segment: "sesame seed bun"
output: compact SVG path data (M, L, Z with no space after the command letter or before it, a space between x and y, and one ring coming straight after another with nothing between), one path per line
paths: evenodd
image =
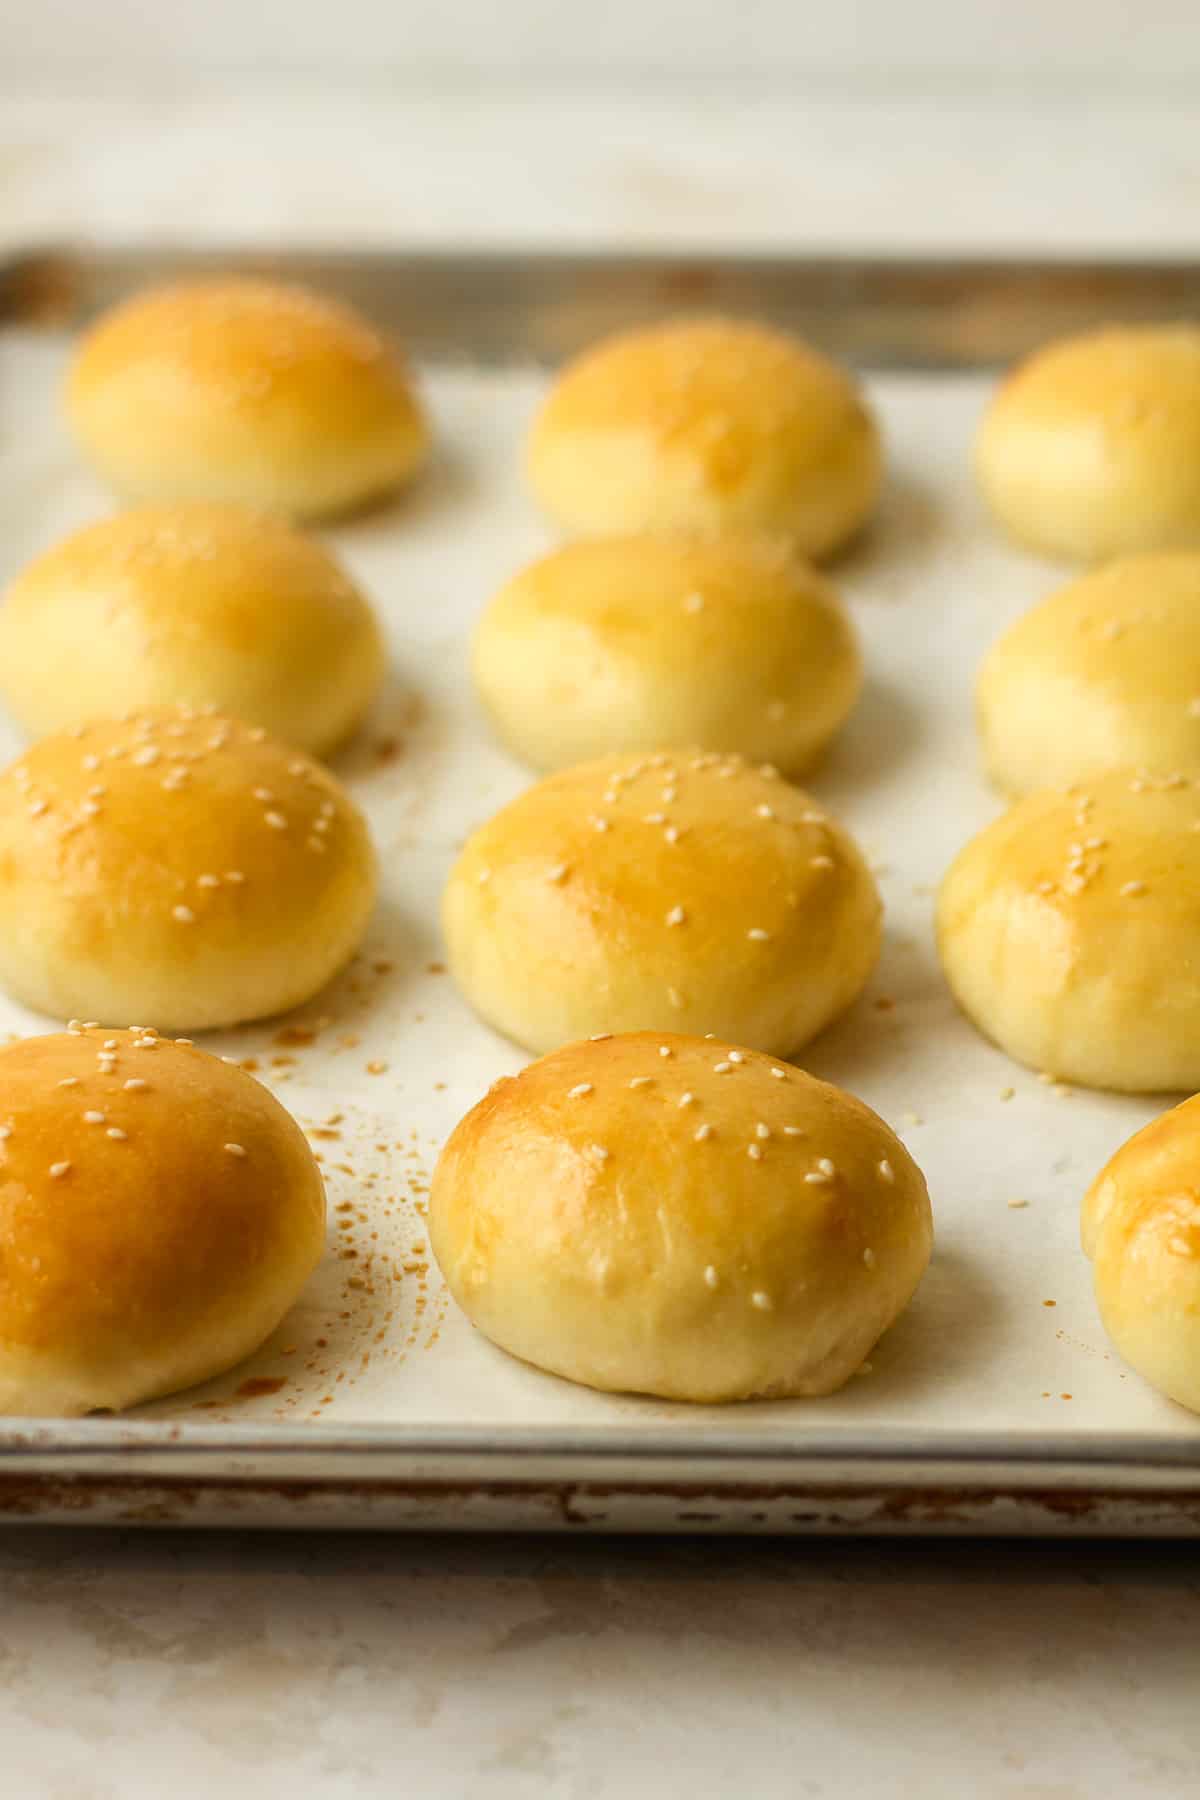
M402 362L357 312L303 289L254 279L217 277L157 288L136 295L104 316L83 338L69 373L65 402L72 431L101 476L118 494L133 500L206 500L242 503L300 517L339 514L407 482L424 458L427 444L426 422Z
M998 521L1017 539L1052 556L1089 562L1141 550L1200 544L1200 327L1181 324L1169 326L1114 326L1053 342L1016 368L996 392L982 422L976 446L976 472L983 495Z
M862 684L856 635L835 590L783 541L739 532L710 538L689 534L646 533L571 544L525 569L496 596L475 630L472 657L475 686L500 736L516 755L539 769L556 769L608 752L687 743L773 762L791 776L809 767L847 716Z
M859 528L875 505L881 470L877 429L849 376L799 340L748 322L715 318L678 321L605 339L573 362L562 372L536 418L528 448L528 474L534 493L548 514L567 531L597 535L653 529L761 528L788 534L800 550L818 556L833 551Z
M1104 1325L1121 1356L1161 1392L1200 1413L1200 1130L1200 1095L1157 1118L1129 1139L1116 1153L1088 1191L1083 1204L1082 1231L1084 1250L1092 1258L1096 1297Z
M1013 625L990 650L977 679L977 715L988 772L1000 787L1016 795L1044 785L1086 780L1102 771L1127 766L1157 773L1200 768L1200 553L1176 552L1133 556L1094 571L1054 594Z
M50 1416L126 1407L219 1375L257 1349L290 1308L323 1253L325 1205L321 1175L300 1129L274 1098L249 1075L203 1052L135 1031L77 1029L0 1048L0 1415Z
M130 708L207 703L315 754L327 753L344 740L360 722L379 684L383 667L383 642L368 604L335 560L318 543L275 518L233 507L193 503L131 510L77 531L29 565L10 587L0 608L0 695L17 718L34 736L71 727Z
M539 1052L598 1032L670 1028L717 1035L782 1055L799 1048L851 1003L874 966L880 942L881 905L873 879L852 839L803 792L733 757L681 752L604 758L541 780L473 834L450 875L442 906L450 968L466 997L485 1020L524 1046Z
M174 1030L205 1029L267 1016L307 1000L346 962L359 942L375 899L375 863L365 822L339 782L310 759L241 723L180 709L148 712L43 739L0 774L0 984L24 1003L53 1017L88 1016L109 1023L134 1017Z
M1200 1089L1200 777L1145 777L1127 771L1105 775L1069 791L1047 790L1028 796L970 842L947 872L938 899L937 928L942 965L958 1002L975 1024L1018 1061L1085 1086L1131 1092Z
M749 1050L683 1036L642 1033L567 1046L498 1084L459 1124L443 1151L432 1183L429 1220L432 1247L454 1298L484 1335L523 1360L587 1386L702 1402L828 1394L847 1381L909 1301L930 1258L933 1226L924 1178L899 1140L869 1108L838 1089Z

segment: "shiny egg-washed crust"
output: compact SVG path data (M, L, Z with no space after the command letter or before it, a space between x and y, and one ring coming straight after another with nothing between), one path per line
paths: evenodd
M1121 559L1082 577L1026 613L991 648L981 668L976 689L977 718L988 775L1003 789L1014 794L1085 779L1123 765L1157 773L1200 769L1200 552L1165 552Z
M215 277L146 290L107 313L85 334L71 366L66 393L67 415L79 443L104 480L127 500L240 502L298 517L330 515L357 507L406 482L425 458L428 437L425 419L402 360L354 310L303 289L250 278Z
M300 1128L258 1081L204 1052L131 1031L99 1029L28 1039L0 1049L0 1415L52 1416L126 1407L216 1376L251 1354L270 1334L293 1303L323 1253L325 1205L321 1175Z
M595 1032L669 1028L716 1035L784 1055L802 1046L853 1001L874 967L881 936L881 904L873 878L851 837L803 792L735 757L681 752L605 758L547 777L518 797L471 836L449 878L442 906L451 971L482 1019L533 1051L545 1051Z
M1200 326L1180 324L1110 327L1053 342L1016 367L996 391L982 422L976 445L976 476L992 513L1014 537L1041 552L1071 560L1092 561L1144 550L1200 545Z
M41 740L0 774L0 984L25 1004L53 1017L90 1016L108 1024L134 1018L175 1030L206 1029L264 1017L308 1000L352 956L374 905L375 860L364 819L339 782L319 765L256 728L191 709L167 709L91 725Z
M1096 1296L1103 1323L1119 1353L1139 1374L1172 1399L1200 1413L1200 1095L1153 1120L1119 1149L1093 1184L1084 1201L1082 1223L1083 1247L1092 1260Z
M1192 1090L1200 1087L1200 779L1179 774L1154 778L1125 771L1096 778L1071 790L1043 790L1023 799L966 845L944 878L938 899L937 930L943 969L960 1005L975 1024L1018 1061L1085 1086L1131 1092Z
M933 1226L924 1178L899 1140L867 1106L838 1089L752 1051L682 1036L645 1033L567 1046L496 1085L451 1134L434 1176L429 1213L431 1245L455 1300L484 1335L517 1357L586 1386L700 1402L827 1394L850 1377L908 1303L930 1258Z
M274 517L234 507L196 503L132 509L79 530L36 559L12 583L0 608L0 695L32 736L68 728L132 708L206 703L318 756L344 741L362 719L383 674L383 645L371 608L340 566L320 544Z
M836 592L786 541L740 531L713 535L653 533L575 542L527 567L498 593L476 627L471 654L476 688L501 738L521 759L542 770L560 768L604 753L686 743L772 762L792 776L810 767L852 708L863 679L856 634Z
M878 431L850 376L796 338L744 321L703 317L636 330L601 341L566 367L549 393L534 423L526 460L531 487L546 512L567 531L601 535L656 529L758 528L788 534L799 550L818 556L832 552L858 530L875 505L882 474Z

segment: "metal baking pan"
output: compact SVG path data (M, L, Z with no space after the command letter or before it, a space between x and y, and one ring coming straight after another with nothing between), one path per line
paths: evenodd
M1067 1092L1012 1066L956 1016L931 952L930 893L951 854L996 808L975 767L970 674L993 635L1062 576L999 541L983 517L968 478L970 432L997 368L1053 335L1112 318L1154 320L1200 315L1200 265L900 262L52 250L0 265L0 582L45 542L109 504L79 464L58 418L57 391L73 328L141 284L199 269L257 270L345 295L406 342L427 386L442 454L414 494L331 533L333 544L378 602L395 669L372 726L339 765L372 820L384 864L384 898L363 957L302 1015L206 1040L249 1061L305 1124L324 1160L337 1230L312 1290L267 1346L234 1375L124 1417L0 1424L0 1519L51 1522L684 1531L1040 1532L1200 1536L1200 1423L1124 1371L1102 1335L1076 1233L1079 1196L1123 1138L1169 1102ZM549 540L520 487L518 441L552 363L613 328L697 308L736 311L793 328L863 369L891 449L889 491L877 526L834 567L862 631L870 674L864 702L812 787L850 824L878 865L889 927L881 966L859 1006L804 1054L805 1066L860 1093L899 1128L929 1176L938 1230L936 1259L911 1309L874 1352L871 1371L831 1399L708 1410L589 1393L512 1362L478 1338L448 1304L428 1259L422 1215L430 1168L447 1130L493 1079L523 1059L473 1019L444 976L436 934L436 897L457 843L529 778L488 741L469 694L462 645L471 619L496 584ZM0 1000L0 1032L46 1029L46 1023ZM0 725L0 758L19 740Z

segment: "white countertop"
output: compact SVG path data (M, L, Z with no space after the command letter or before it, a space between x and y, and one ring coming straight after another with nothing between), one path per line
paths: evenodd
M1083 1800L1135 1792L1149 1800L1193 1794L1200 1752L1195 1670L1200 1621L1200 1547L477 1540L198 1536L0 1532L0 1788L7 1800L186 1800L205 1795L367 1800L393 1794L589 1800L668 1793L904 1800ZM130 241L691 247L1196 254L1200 151L1188 94L940 94L799 89L788 95L538 93L478 86L443 93L303 87L195 89L168 82L155 98L0 92L0 251L86 235Z

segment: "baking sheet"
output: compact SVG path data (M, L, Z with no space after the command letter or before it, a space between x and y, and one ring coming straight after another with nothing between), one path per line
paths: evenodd
M382 902L363 951L345 975L297 1015L201 1040L207 1048L244 1058L311 1131L330 1185L330 1254L303 1300L259 1355L226 1377L128 1416L160 1426L146 1434L111 1421L0 1431L0 1458L19 1455L26 1473L70 1446L98 1455L119 1445L238 1448L242 1477L253 1478L253 1444L305 1442L403 1448L446 1442L494 1458L512 1448L514 1476L535 1448L550 1473L574 1451L705 1453L754 1459L905 1452L945 1469L984 1443L1012 1462L1099 1457L1130 1470L1171 1465L1200 1488L1200 1421L1156 1395L1116 1360L1099 1325L1077 1236L1079 1199L1095 1171L1130 1133L1170 1102L1067 1091L1011 1064L958 1017L938 972L931 931L933 888L952 855L998 808L978 774L971 723L971 674L989 641L1065 573L1006 547L987 526L969 481L969 441L989 384L983 376L881 374L867 381L888 441L890 472L884 509L867 536L832 567L862 632L869 674L862 704L810 788L852 827L875 865L886 905L886 948L856 1008L796 1060L861 1095L897 1128L928 1176L937 1230L936 1257L912 1307L872 1354L870 1370L828 1399L704 1409L591 1393L515 1363L475 1335L447 1299L428 1256L424 1209L430 1171L449 1128L498 1075L519 1069L524 1056L475 1021L442 969L436 910L443 878L464 836L531 779L489 740L466 681L465 636L480 607L509 573L552 542L521 488L518 446L546 379L538 369L440 364L422 372L439 439L435 465L412 493L327 535L383 616L391 649L391 677L369 727L336 765L369 815L382 858ZM14 330L0 339L0 582L65 531L106 511L109 502L80 466L59 420L56 397L67 351L65 336ZM46 1021L0 1000L0 1032L47 1029ZM21 743L1 724L0 755Z

